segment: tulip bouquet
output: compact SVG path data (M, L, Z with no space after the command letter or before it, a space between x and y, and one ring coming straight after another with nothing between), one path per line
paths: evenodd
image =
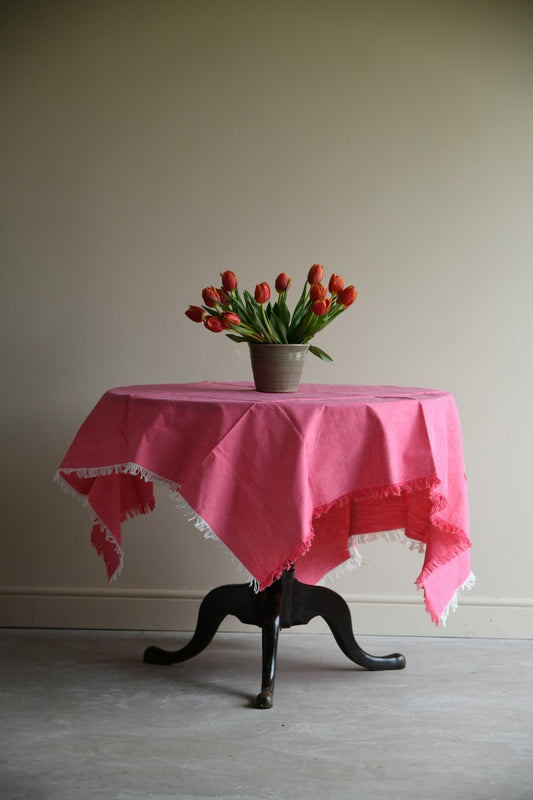
M246 289L241 296L236 275L231 269L221 273L222 288L206 287L202 292L203 306L190 306L185 313L192 321L203 324L209 330L216 333L224 332L232 341L271 344L306 344L356 300L357 292L353 284L345 288L343 278L332 273L328 286L323 285L324 267L317 263L310 268L301 294L292 314L287 305L287 294L292 280L284 273L279 274L274 282L278 300L272 303L270 286L265 281L256 285L253 297ZM325 361L332 361L331 357L317 346L309 345L309 351Z

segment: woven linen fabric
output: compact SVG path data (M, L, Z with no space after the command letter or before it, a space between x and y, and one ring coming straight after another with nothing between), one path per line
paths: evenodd
M444 620L460 589L471 584L467 489L459 418L453 397L447 392L420 388L303 384L296 394L262 394L251 383L199 383L121 387L106 392L82 425L59 468L57 478L64 487L82 499L94 516L92 542L104 558L110 580L119 572L123 558L121 524L129 516L145 513L154 508L153 481L166 483L191 521L223 542L262 590L294 563L297 579L313 585L351 558L358 542L385 531L401 530L425 555L416 585L424 591L426 607L434 621Z

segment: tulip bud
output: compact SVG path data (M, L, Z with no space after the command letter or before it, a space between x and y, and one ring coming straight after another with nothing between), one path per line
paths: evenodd
M237 287L237 279L234 272L230 270L226 270L225 272L221 273L222 287L225 292L230 292L234 291Z
M314 264L310 269L308 275L308 283L310 284L321 283L323 277L324 269L322 265L318 264Z
M221 301L221 298L218 290L215 287L211 286L203 289L202 294L202 298L206 306L213 308Z
M319 283L315 283L311 286L310 293L310 299L312 303L316 301L325 299L327 292L327 288Z
M241 319L236 313L232 312L224 312L221 316L222 323L225 329L230 329L234 326L239 326L241 323Z
M278 293L287 291L291 283L291 279L284 273L280 273L277 277L275 283L275 288Z
M323 316L327 314L331 307L332 300L331 297L326 299L320 299L313 302L311 307L314 314L318 316Z
M329 290L331 294L337 294L341 292L344 287L344 279L340 276L332 274L329 282Z
M271 293L270 286L265 282L256 285L255 292L255 299L257 303L262 304L266 303L270 299Z
M350 285L344 289L339 293L338 298L340 304L346 307L350 306L355 300L357 296L357 292L354 286Z
M224 324L220 317L214 316L207 316L204 321L204 324L207 329L213 332L218 333L224 331Z
M193 321L199 323L203 322L206 315L206 313L201 307L190 305L188 309L185 312L186 316Z
M229 304L230 298L226 293L224 289L222 287L218 289L217 289L219 296L221 305L227 306Z

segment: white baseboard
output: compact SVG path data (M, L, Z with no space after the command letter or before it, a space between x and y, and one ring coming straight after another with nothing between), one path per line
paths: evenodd
M40 587L0 587L0 627L188 631L194 630L199 606L205 592L201 590L132 590L116 588ZM484 598L466 593L461 596L457 612L449 616L446 628L436 628L426 612L421 594L411 596L343 594L349 606L356 635L421 636L437 636L487 638L533 638L533 598ZM290 632L322 633L330 631L322 619L317 618L305 626L295 626ZM221 626L220 631L255 631L254 627L241 624L235 617L227 617Z

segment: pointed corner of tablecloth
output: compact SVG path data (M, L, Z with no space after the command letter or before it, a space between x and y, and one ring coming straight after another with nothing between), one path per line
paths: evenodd
M450 601L442 613L439 619L439 624L445 629L447 621L450 612L456 613L459 603L459 598L464 591L473 589L476 582L476 575L471 571L468 577L461 586L458 587Z
M460 596L464 591L473 589L476 582L476 576L471 570L464 581L453 590L447 601L442 601L442 595L435 596L428 585L427 581L418 579L416 582L417 587L424 592L425 607L432 620L437 627L446 628L447 622L450 612L454 613L458 610Z
M91 536L91 541L98 554L103 558L108 577L110 583L114 582L120 575L122 571L124 562L124 554L121 546L111 532L100 523L98 522L94 524Z

